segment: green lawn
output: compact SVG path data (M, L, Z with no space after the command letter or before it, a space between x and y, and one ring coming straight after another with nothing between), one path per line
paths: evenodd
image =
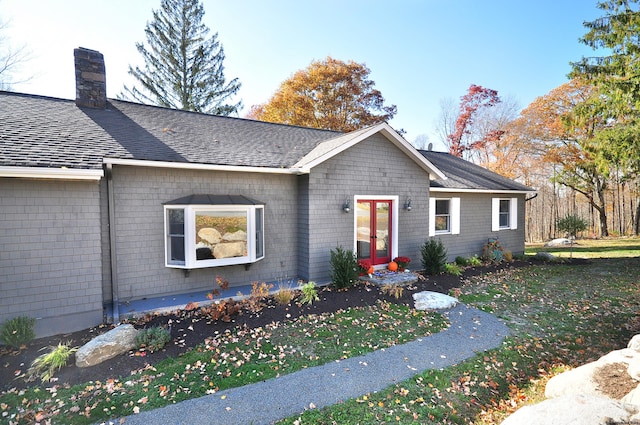
M589 263L580 265L558 264L538 265L515 271L504 272L473 278L461 288L460 299L470 305L492 312L506 321L513 333L500 348L487 352L445 370L427 371L378 393L371 394L330 407L306 412L302 415L283 420L280 424L386 424L391 423L414 424L498 424L509 414L522 405L543 399L545 382L553 374L594 360L612 350L626 347L628 340L640 330L638 311L640 300L640 239L630 239L580 242L581 246L580 257L591 259ZM536 248L528 248L528 254L533 254Z
M578 239L572 248L568 246L562 247L545 247L543 243L527 244L526 249L526 254L534 254L541 251L549 252L559 257L568 258L572 249L574 258L607 258L636 257L640 256L640 237L630 238L587 239Z
M506 321L513 333L500 347L443 370L427 371L383 391L283 420L282 424L385 424L389 423L460 424L496 424L520 405L540 399L547 378L558 371L593 360L611 350L625 347L631 336L640 332L640 321L637 314L640 297L640 238L581 242L573 256L592 259L586 264L545 264L476 277L468 281L460 290L459 298L465 303L494 314ZM209 339L194 351L177 359L170 359L130 377L63 388L51 386L0 394L0 423L30 423L49 419L54 423L93 423L165 405L222 389L258 381L336 359L353 356L440 330L446 325L440 315L420 313L388 302L368 309L351 310L331 315L307 317L268 328L227 333ZM531 256L537 249L554 251L533 246L526 249ZM568 255L568 248L557 251ZM331 338L339 334L339 343Z

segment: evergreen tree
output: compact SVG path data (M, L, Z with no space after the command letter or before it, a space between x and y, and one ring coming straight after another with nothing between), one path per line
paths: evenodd
M178 109L222 115L237 114L242 106L240 102L234 104L228 103L231 97L237 94L241 85L237 78L226 83L223 62L225 57L223 48L219 41L217 33L207 39L209 29L201 22L205 11L199 0L162 0L160 10L153 10L153 20L147 24L145 29L147 44L136 43L136 47L145 62L144 68L129 66L129 72L141 86L129 88L125 85L120 97L126 99L130 98L143 103Z

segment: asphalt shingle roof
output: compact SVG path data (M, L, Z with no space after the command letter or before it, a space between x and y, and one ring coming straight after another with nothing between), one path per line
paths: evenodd
M477 165L445 152L441 152L420 150L419 152L447 176L447 180L431 180L431 188L460 189L465 189L509 191L535 191L524 185Z
M341 135L337 132L276 124L237 118L216 116L145 105L110 99L106 109L78 108L74 101L0 91L0 166L102 169L102 158L109 158L260 167L289 168L322 142Z

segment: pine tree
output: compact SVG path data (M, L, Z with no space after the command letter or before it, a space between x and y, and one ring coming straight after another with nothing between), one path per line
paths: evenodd
M202 23L204 9L199 0L162 0L160 10L153 10L153 20L147 24L145 29L147 44L136 43L136 47L145 62L144 68L129 66L129 72L141 86L129 88L125 85L119 98L130 99L143 103L178 109L222 115L237 114L242 106L241 102L233 104L227 102L238 93L241 85L236 77L227 83L225 79L223 62L225 58L224 50L218 39L217 32L207 39L209 28Z

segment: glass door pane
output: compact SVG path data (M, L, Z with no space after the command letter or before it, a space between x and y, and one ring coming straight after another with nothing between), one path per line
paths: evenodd
M371 217L371 201L358 201L356 209L357 219L356 217L357 252L357 259L371 259L372 255L371 250L371 237L372 233L371 228L372 228Z
M380 264L390 261L391 253L391 246L390 242L391 238L391 201L375 201L376 208L375 227L375 241L376 241L375 257L374 264Z

